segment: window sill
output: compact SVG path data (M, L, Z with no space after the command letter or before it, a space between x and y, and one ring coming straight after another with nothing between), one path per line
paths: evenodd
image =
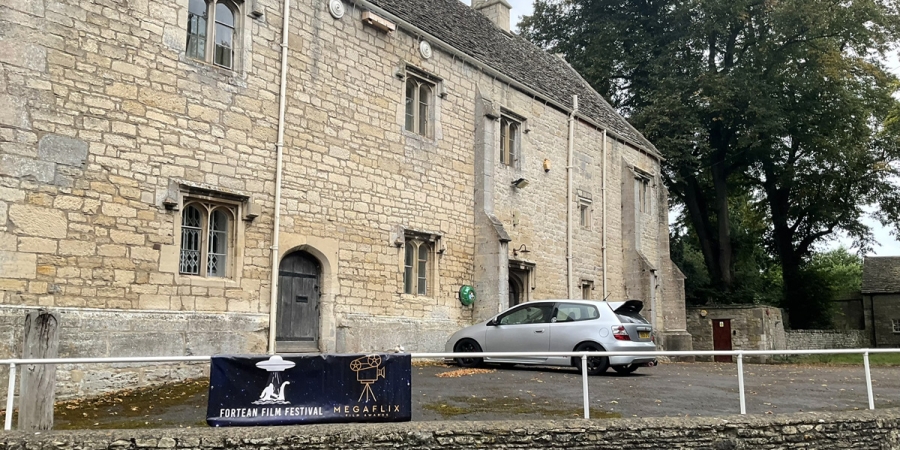
M408 139L419 142L423 144L436 145L437 141L435 138L431 137L424 136L420 134L409 131L403 128L401 132L402 136ZM411 295L410 293L406 295Z
M177 284L204 287L240 287L239 280L231 278L222 278L206 277L178 274L175 280Z
M205 61L188 57L183 52L181 61L198 69L197 72L202 75L213 77L222 82L241 87L246 87L245 77L236 69L230 69Z
M401 293L401 300L417 302L426 303L433 303L435 300L435 298L427 295L421 295Z

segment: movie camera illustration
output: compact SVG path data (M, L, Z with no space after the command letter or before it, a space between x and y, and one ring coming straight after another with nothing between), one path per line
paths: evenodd
M356 373L357 381L365 386L358 400L361 401L364 396L367 403L370 399L376 402L376 398L372 389L371 385L376 382L379 378L385 379L385 369L381 367L382 361L381 356L377 355L366 355L358 358L350 362L350 369Z

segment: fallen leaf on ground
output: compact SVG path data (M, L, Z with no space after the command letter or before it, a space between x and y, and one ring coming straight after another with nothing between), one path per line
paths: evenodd
M447 378L456 378L469 375L480 374L492 373L496 372L496 369L485 369L472 368L468 369L460 369L436 374L436 377Z

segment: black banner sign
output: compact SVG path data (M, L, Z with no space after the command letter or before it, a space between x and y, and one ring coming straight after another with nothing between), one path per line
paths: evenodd
M234 426L279 425L342 422L391 422L411 420L411 359L409 354L326 355L218 356L212 358L207 419L209 426Z

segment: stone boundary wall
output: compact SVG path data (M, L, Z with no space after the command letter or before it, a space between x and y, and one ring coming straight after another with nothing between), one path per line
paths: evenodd
M338 424L283 427L134 430L56 431L38 433L8 432L0 439L0 450L43 449L63 450L120 449L189 449L206 450L236 448L248 450L339 449L496 449L556 448L579 449L656 449L665 448L726 450L735 449L900 449L900 409L832 413L807 413L767 416L732 416L721 418L659 418L604 420L453 422L417 422L382 424Z
M78 308L53 308L60 315L59 358L152 357L228 354L266 353L268 315L258 314L82 309ZM197 363L87 364L57 366L56 399L64 399L96 395L113 391L207 376L209 367L209 362ZM8 306L0 306L0 357L17 358L22 356L22 336L24 319L29 310L38 308ZM0 381L8 378L8 365L0 367Z
M785 330L786 344L788 350L823 349L841 349L864 348L871 347L871 331L863 330L846 330L842 331L832 330Z

